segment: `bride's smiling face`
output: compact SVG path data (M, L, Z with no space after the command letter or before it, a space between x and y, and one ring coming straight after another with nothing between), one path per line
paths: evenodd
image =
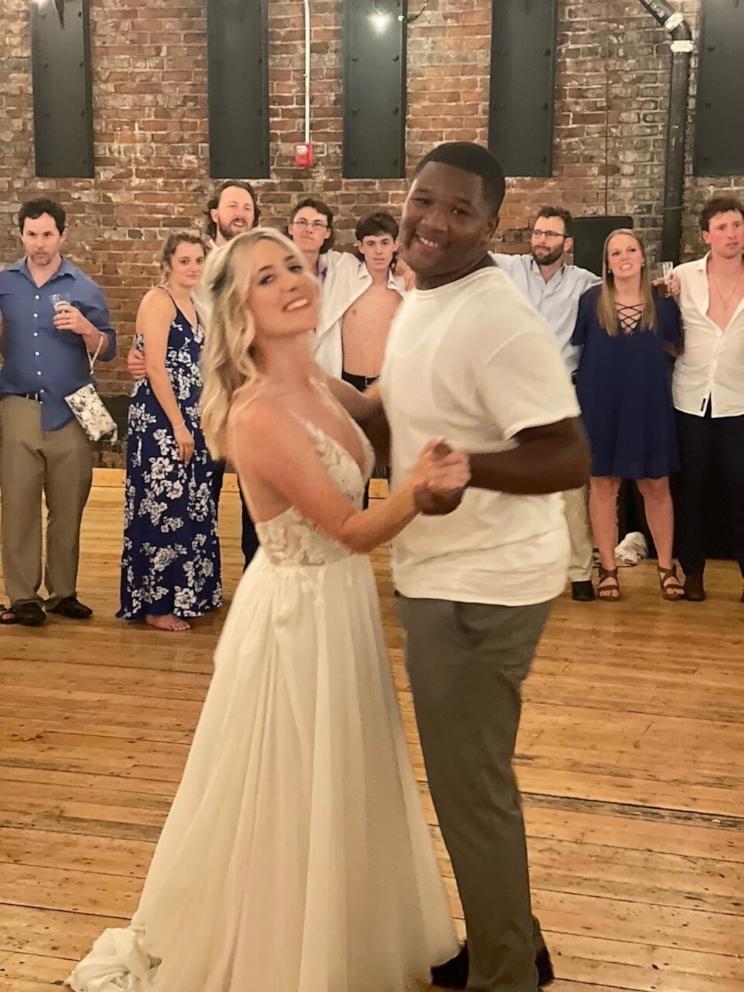
M286 246L267 239L259 242L253 250L251 260L252 275L246 301L254 319L257 336L275 337L293 335L313 331L317 325L319 317L319 294L317 282L298 255L287 251Z

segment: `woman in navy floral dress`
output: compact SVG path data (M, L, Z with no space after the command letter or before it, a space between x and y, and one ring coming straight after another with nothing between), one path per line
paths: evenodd
M185 233L169 236L161 255L165 278L162 285L147 292L138 310L136 346L144 351L147 375L135 385L129 409L125 520L121 578L121 608L117 616L129 620L143 620L161 630L182 631L190 628L186 618L198 617L221 604L220 559L212 484L213 465L199 423L199 405L202 383L199 364L204 332L190 294L201 277L206 250L202 239Z

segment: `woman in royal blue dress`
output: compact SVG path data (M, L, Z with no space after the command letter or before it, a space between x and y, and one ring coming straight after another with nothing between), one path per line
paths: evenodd
M582 348L576 387L591 451L589 509L594 537L600 556L598 598L609 602L621 598L615 556L617 540L617 497L623 479L635 479L644 502L646 517L657 549L659 581L663 598L676 601L684 594L673 559L673 510L668 477L678 469L677 442L669 379L669 355L677 353L681 342L679 309L672 298L660 299L652 294L644 245L631 230L620 229L611 233L605 242L603 256L603 282L582 295L572 342Z
M212 485L213 464L200 427L199 403L202 386L200 362L204 333L191 293L201 278L207 248L200 237L182 233L169 236L162 253L163 283L147 292L137 313L135 346L144 352L147 376L136 383L129 406L125 520L121 578L121 608L117 616L129 620L143 620L157 629L178 632L190 629L186 618L198 617L221 604L220 559Z

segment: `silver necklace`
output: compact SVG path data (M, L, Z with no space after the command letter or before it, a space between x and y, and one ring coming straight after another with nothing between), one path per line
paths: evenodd
M739 275L736 280L731 290L727 296L723 294L717 280L710 274L710 279L723 305L724 310L728 310L741 281L742 276L744 273L740 271Z

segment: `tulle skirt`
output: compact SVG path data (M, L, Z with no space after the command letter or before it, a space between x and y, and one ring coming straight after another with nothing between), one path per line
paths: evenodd
M411 768L385 653L376 590L369 560L354 555L323 566L273 566L261 551L240 583L216 652L214 674L179 790L159 841L136 913L129 928L105 931L67 981L78 992L403 992L428 979L429 968L456 953L456 939Z

